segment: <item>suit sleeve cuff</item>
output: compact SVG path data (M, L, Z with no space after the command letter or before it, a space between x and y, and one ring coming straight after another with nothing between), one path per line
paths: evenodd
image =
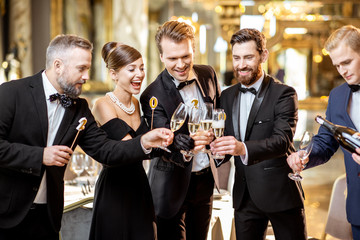
M246 152L245 155L240 155L241 160L244 165L248 165L248 152L245 142L244 144L243 142L244 146Z
M142 148L144 153L146 154L150 154L152 150L152 148L148 149L145 148L142 143L140 139L141 148Z

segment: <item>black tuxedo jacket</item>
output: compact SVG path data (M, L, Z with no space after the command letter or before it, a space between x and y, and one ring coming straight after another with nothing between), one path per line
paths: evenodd
M173 150L171 154L164 156L153 158L150 165L149 176L148 176L154 202L155 211L156 215L165 218L171 218L178 212L183 203L186 196L190 180L192 167L192 161L184 166L178 166L184 163L182 154L178 151ZM140 100L143 112L150 127L152 112L149 103L150 98L154 96L158 99L158 106L154 109L153 128L162 127L170 128L170 122L172 115L176 108L183 100L172 79L166 69L160 73L155 81L148 86L142 94ZM198 79L196 83L202 94L204 102L212 102L216 107L218 104L220 89L215 72L210 66L202 65L194 65L193 69ZM180 133L189 134L187 125L187 121L175 134Z
M289 154L295 150L292 142L295 131L297 120L297 96L294 89L275 80L266 74L263 82L254 100L249 116L244 141L248 151L248 165L244 165L239 156L235 156L235 164L236 170L233 191L233 204L235 209L239 208L244 195L245 190L247 189L253 201L259 209L265 212L275 212L287 210L296 207L303 206L303 192L300 183L294 181L288 178L288 173L292 171L288 165L286 159ZM242 93L239 90L240 82L222 92L220 103L222 108L224 108L227 115L225 126L225 135L235 136L236 139L240 141L239 117L240 111L240 97Z
M5 83L0 86L0 198L0 228L12 228L21 222L28 212L35 198L45 169L47 173L47 199L49 215L55 230L59 232L63 208L64 188L63 176L66 167L46 166L42 164L44 148L47 144L48 122L46 99L42 82L41 72L33 76ZM140 136L132 140L124 142L119 142L107 139L106 133L98 128L85 99L78 98L72 106L66 109L65 114L57 133L53 145L66 145L70 147L75 137L80 118L87 117L87 123L84 130L80 132L77 142L86 153L106 165L115 165L128 164L129 162L140 161L146 157L141 147L139 140Z

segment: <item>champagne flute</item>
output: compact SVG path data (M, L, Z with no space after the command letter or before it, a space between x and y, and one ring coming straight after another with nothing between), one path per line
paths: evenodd
M170 128L172 132L179 130L184 123L187 115L186 105L185 104L181 102L175 110L171 118L170 124ZM171 151L167 148L163 146L159 146L159 148L171 153Z
M200 127L201 114L201 110L195 107L192 107L189 111L188 129L191 134L196 134L196 133ZM183 155L188 156L194 156L194 154L192 151L188 151L182 150L180 151Z
M212 126L213 116L213 104L211 103L205 103L203 108L202 111L201 123L201 127L204 131L208 131L210 130ZM201 152L208 152L210 151L205 148L201 150L203 151Z
M212 127L214 132L215 138L219 138L223 136L224 132L225 124L225 114L224 109L215 109L213 113L213 118ZM224 159L225 157L224 155L220 155L216 153L214 156L212 153L212 158L217 160L220 159Z
M176 109L173 114L171 119L170 126L172 132L174 132L180 129L184 123L187 115L186 105L185 104L181 102Z
M299 148L297 152L302 163L310 154L312 150L313 143L312 139L314 135L313 133L306 131L305 131L302 136L301 140L300 141ZM300 181L303 179L301 175L300 176L300 172L296 171L295 173L290 173L288 174L289 178L295 181Z

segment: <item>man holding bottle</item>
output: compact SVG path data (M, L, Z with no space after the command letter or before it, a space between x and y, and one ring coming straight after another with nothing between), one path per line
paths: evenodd
M346 83L342 84L331 91L326 112L326 119L335 124L352 128L359 132L360 130L360 116L359 112L360 98L360 29L350 25L339 28L331 34L325 44L325 49L328 51L333 64L337 69L340 75L345 79ZM360 148L357 148L355 153L351 153L342 147L345 162L348 194L346 202L347 219L352 224L353 239L360 239L360 209L359 205L360 199ZM301 162L296 152L290 155L287 159L289 166L295 171L300 171L304 168L302 164L307 164L305 168L310 168L327 162L338 149L339 144L330 131L321 125L318 133L313 140L314 142L313 149L309 157L305 162Z

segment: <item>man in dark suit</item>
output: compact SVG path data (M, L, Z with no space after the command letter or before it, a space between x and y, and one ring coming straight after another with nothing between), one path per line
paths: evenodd
M149 180L152 192L157 220L158 236L159 240L193 239L198 240L206 239L212 210L212 198L214 186L214 182L207 153L198 152L190 162L184 162L185 158L178 150L173 148L171 153L152 159L149 174ZM182 102L189 106L203 107L205 102L212 103L216 107L220 91L215 72L210 66L193 64L195 38L193 28L188 24L176 21L168 21L159 28L156 35L156 42L160 53L160 57L165 66L165 70L160 73L155 81L146 88L140 99L144 114L150 123L152 116L152 110L148 104L152 96L158 98L158 104L153 113L153 121L154 127L165 127L169 128L171 116L178 105ZM194 136L196 146L194 150L198 150L213 139L213 134L199 136ZM187 139L183 137L189 135L187 121L175 134L174 144L177 144L179 139ZM196 137L205 137L198 140Z
M266 74L260 65L268 59L268 52L264 35L255 29L242 29L234 34L231 39L234 74L239 83L223 91L220 100L221 105L227 115L225 125L225 136L211 143L211 152L224 155L229 154L225 157L235 156L235 164L236 170L233 191L233 206L235 210L235 222L237 239L256 240L265 239L268 221L271 222L277 240L306 240L306 233L303 200L303 193L300 183L290 180L287 175L291 170L286 161L287 156L294 151L293 138L297 121L297 96L295 90Z
M333 64L337 69L340 75L347 81L330 92L326 114L326 119L336 124L346 126L360 131L360 57L360 29L349 25L340 28L332 33L325 44L325 49L328 51ZM347 214L347 218L352 227L353 239L360 239L360 209L359 205L360 201L360 148L356 149L357 153L352 154L341 147L344 154L344 158L346 170L347 186L346 210ZM318 133L313 139L314 142L312 151L308 159L301 163L301 161L296 153L291 154L287 159L290 166L296 171L301 171L303 168L303 164L307 163L306 169L325 163L329 160L339 147L338 143L331 133L324 127L320 127Z
M46 62L46 70L26 78L5 83L0 86L0 195L0 239L42 239L47 240L58 239L63 208L64 190L64 171L73 151L70 146L74 148L78 144L87 154L107 165L119 165L144 159L151 147L171 143L172 133L167 129L159 129L125 142L109 140L104 132L98 128L85 99L79 98L82 86L89 78L88 72L91 66L92 50L92 45L88 40L72 35L59 35L51 41L47 49ZM76 138L78 132L79 120L84 117L88 120L85 127ZM77 139L74 145L73 140Z

